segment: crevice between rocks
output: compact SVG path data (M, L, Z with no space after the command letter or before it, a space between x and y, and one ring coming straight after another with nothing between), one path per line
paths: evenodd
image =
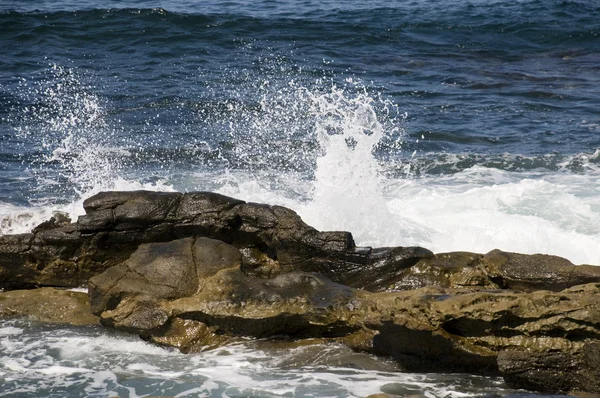
M263 338L281 335L284 335L296 338L319 338L323 337L328 338L343 337L359 331L360 327L350 327L344 322L339 322L328 324L317 324L307 321L303 315L297 314L281 314L273 317L263 318L245 318L231 315L229 316L215 316L200 312L186 312L188 313L178 315L179 318L193 320L201 322L210 327L217 327L221 332L239 336L249 336L257 338Z

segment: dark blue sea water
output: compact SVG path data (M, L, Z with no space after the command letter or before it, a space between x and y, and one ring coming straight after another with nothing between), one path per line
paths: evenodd
M84 198L103 189L213 190L243 199L287 205L318 229L350 230L359 244L376 246L420 244L437 252L456 250L485 252L494 248L524 252L558 254L576 263L600 264L600 3L594 0L515 0L263 1L34 1L0 0L0 233L23 233L58 210L78 216ZM33 381L22 375L37 366L30 363L13 368L0 365L0 377ZM445 382L433 396L481 393ZM314 389L315 396L358 396L348 385L343 393ZM284 396L305 394L292 382ZM23 333L19 325L5 333ZM152 394L176 395L167 389ZM280 394L267 388L260 395ZM221 380L235 389L236 381Z

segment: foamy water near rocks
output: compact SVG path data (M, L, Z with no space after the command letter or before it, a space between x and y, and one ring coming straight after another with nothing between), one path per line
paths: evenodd
M0 287L9 291L0 294L0 316L28 315L50 322L78 323L76 318L45 317L30 308L40 294L59 299L45 299L45 306L59 308L91 323L97 315L103 325L139 335L145 339L186 352L196 352L228 344L244 337L268 338L283 335L299 340L310 338L346 344L351 348L394 358L402 370L430 372L470 372L480 374L501 374L511 386L551 392L600 392L600 266L574 265L562 258L548 255L526 255L495 250L486 254L460 252L435 254L421 247L370 248L356 247L350 232L320 232L304 223L296 213L284 207L249 203L213 193L163 193L141 191L133 192L104 192L84 201L85 214L74 224L58 217L38 227L31 234L0 236ZM46 287L76 287L88 285L90 303L70 291L68 302L59 297L66 294Z

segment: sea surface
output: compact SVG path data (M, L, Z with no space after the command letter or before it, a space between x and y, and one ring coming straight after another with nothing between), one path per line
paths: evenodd
M82 200L103 190L214 191L250 201L290 206L318 230L350 230L359 246L421 245L437 252L464 250L484 253L495 248L514 252L556 254L579 264L600 265L600 3L595 0L342 0L196 1L0 0L0 234L24 233L57 211L68 212L73 220L83 213ZM62 328L16 320L0 324L0 397L70 396L360 397L383 391L402 395L421 394L428 397L525 396L529 393L511 390L499 379L450 374L406 374L385 360L346 352L343 347L325 347L312 353L268 347L254 342L189 356L151 346L133 337L96 328Z

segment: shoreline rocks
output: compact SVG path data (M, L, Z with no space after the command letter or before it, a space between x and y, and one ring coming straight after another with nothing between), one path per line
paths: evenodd
M495 250L485 254L458 252L435 254L421 247L357 248L350 232L320 232L304 223L296 213L286 208L245 202L213 193L163 193L140 191L101 193L84 201L85 214L75 223L49 221L30 234L0 236L0 288L9 290L0 294L0 317L21 314L39 316L27 309L27 299L21 299L21 310L3 310L2 304L19 288L38 288L30 291L51 294L46 286L73 287L88 283L90 311L103 325L136 334L157 344L176 347L183 352L197 352L248 337L269 338L285 335L295 339L309 338L345 344L352 349L392 357L402 370L429 372L468 372L487 375L501 374L511 386L555 393L574 392L600 393L600 267L574 264L563 258L547 255L526 255ZM64 307L65 312L75 312L75 307Z

